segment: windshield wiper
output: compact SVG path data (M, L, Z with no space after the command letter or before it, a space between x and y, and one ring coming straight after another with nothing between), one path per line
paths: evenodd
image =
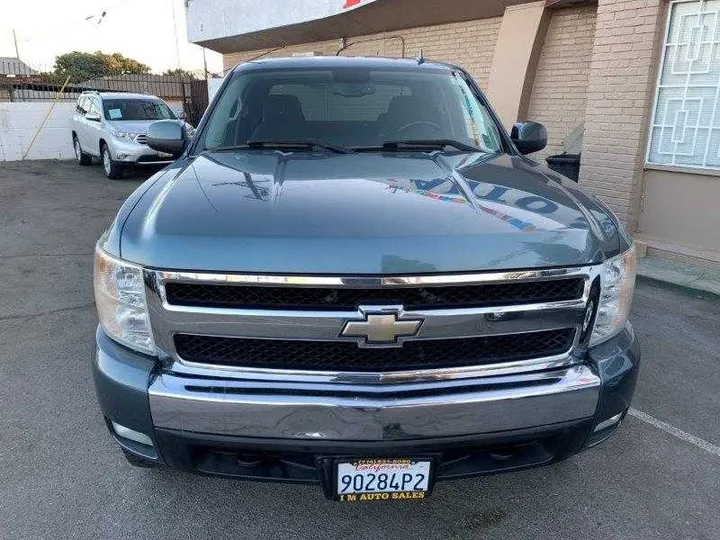
M485 152L482 149L453 139L419 139L415 140L384 141L382 147L387 150L391 150L416 147L420 148L427 147L434 147L442 149L446 147L452 147L465 152Z
M202 152L224 152L238 150L246 150L250 148L247 144L240 144L238 145L231 145L205 148Z
M417 149L422 151L437 150L443 150L448 147L452 147L463 152L478 152L487 153L487 151L477 147L452 139L420 139L416 140L385 141L381 146L353 147L354 151L374 151L378 150L393 151L408 150Z
M320 148L343 154L351 153L354 151L347 147L330 143L309 139L305 140L287 141L278 141L254 139L256 140L248 140L246 145L250 148L284 148L288 147L301 148Z
M251 140L250 140L245 144L231 145L209 148L205 148L204 152L224 152L240 150L257 149L272 149L295 148L311 149L315 147L329 150L333 152L345 154L354 152L353 149L341 146L312 140L290 141Z

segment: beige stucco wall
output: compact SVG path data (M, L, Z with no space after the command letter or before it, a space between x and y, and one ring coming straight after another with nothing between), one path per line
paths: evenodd
M503 16L490 74L490 78L487 89L487 95L504 125L509 128L524 115L532 87L532 81L550 19L550 13L545 7L545 1L540 1L507 7Z
M712 250L720 253L720 234L718 230L720 220L720 176L713 176L656 170L647 170L644 174L644 182L638 226L638 232L649 237L666 243L689 247L701 250Z
M553 10L538 65L525 119L543 123L548 131L548 147L542 151L534 154L533 158L541 160L548 155L561 153L563 149L563 140L585 119L586 98L595 26L597 6L589 5Z
M358 37L348 39L348 43L357 43L340 54L350 56L378 56L399 57L402 52L400 40L391 36L402 36L405 42L405 57L416 57L422 48L424 57L429 59L454 63L468 70L483 88L487 87L502 16L484 19L465 22L437 25ZM287 56L302 52L316 52L324 54L335 54L339 47L339 40L332 40L292 46L277 50L267 55L268 57ZM262 54L268 50L258 50L224 55L223 59L226 70L238 63Z

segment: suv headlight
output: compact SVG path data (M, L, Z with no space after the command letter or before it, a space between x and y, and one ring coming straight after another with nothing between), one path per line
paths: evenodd
M635 245L624 253L604 262L601 271L601 286L594 326L589 345L594 346L617 334L626 324L630 311L635 282L636 262Z
M113 339L135 350L152 355L156 354L148 313L144 289L142 267L120 260L105 253L100 247L95 247L94 282L95 299L100 323L107 334Z
M113 136L119 139L126 141L131 142L135 141L135 138L140 134L136 132L127 132L116 130L112 131Z

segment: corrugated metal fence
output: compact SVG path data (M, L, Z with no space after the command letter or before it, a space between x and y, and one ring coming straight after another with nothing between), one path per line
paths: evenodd
M122 92L147 94L157 96L168 102L176 112L183 111L191 125L197 125L208 104L207 81L190 77L147 74L133 74L106 76L69 84L63 89L63 82L48 74L39 74L24 65L12 64L4 67L0 59L0 102L18 102L49 101L57 99L61 101L75 101L83 91Z

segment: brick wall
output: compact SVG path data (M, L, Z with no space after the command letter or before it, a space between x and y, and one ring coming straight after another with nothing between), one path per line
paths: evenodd
M659 40L664 29L664 0L599 0L587 98L586 119L580 183L608 203L631 231L635 230L647 135L649 112L654 92Z
M397 57L401 56L401 41L390 36L402 36L405 41L405 57L416 57L422 48L425 58L440 61L444 61L459 65L468 70L484 89L487 85L495 47L502 17L415 28L393 32L348 38L348 43L357 42L340 54L350 56L380 56ZM329 55L335 54L339 47L339 40L331 40L287 47L267 55L268 57L289 56L298 52L316 52ZM266 49L224 55L223 61L226 69L238 63L259 55L267 51ZM382 38L374 41L365 41L372 38Z
M586 105L586 95L590 70L590 64L595 28L596 6L592 5L553 10L538 65L525 119L542 122L547 127L549 140L546 149L533 155L534 159L541 161L548 155L563 152L563 141L571 131L584 121Z

